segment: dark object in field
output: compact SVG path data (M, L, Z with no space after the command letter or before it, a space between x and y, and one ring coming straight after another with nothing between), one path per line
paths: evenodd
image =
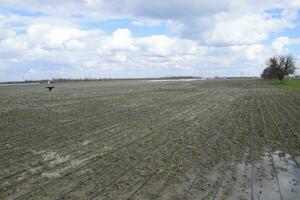
M48 98L50 102L51 99L51 90L55 88L54 86L46 86L46 89L47 87L49 91L48 94Z
M48 89L50 93L52 89L56 87L52 86L48 86L45 88L49 88Z

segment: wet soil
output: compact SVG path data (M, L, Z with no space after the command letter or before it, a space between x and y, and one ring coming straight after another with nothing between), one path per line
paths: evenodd
M3 86L0 90L0 199L116 199L262 199L271 200L275 199L296 200L300 198L300 94L271 87L260 80L250 79L235 79L231 80L213 80L158 82L140 81L121 81L82 83L57 83L53 92L53 99L49 102L45 85Z

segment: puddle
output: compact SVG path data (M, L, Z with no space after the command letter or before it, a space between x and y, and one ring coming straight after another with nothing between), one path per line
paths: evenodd
M232 190L232 192L227 199L249 199L250 195L250 186L251 188L250 181L251 174L250 172L251 168L249 164L243 163L239 163L235 165L234 166L233 170L234 170L233 184L228 184L223 186L226 187L232 187L231 192Z
M292 158L289 154L285 154L281 152L277 151L273 153L273 159L276 167L278 176L279 184L281 188L283 198L286 199L292 199L299 200L300 198L300 170L296 165ZM300 160L300 156L296 157L297 162L298 161Z
M263 154L260 159L255 161L254 176L254 185L253 189L254 193L254 198L260 200L267 200L280 199L279 187L281 192L283 199L288 200L300 200L300 172L291 156L279 151L275 151L272 155L275 167L277 174L279 185L278 185L275 171L271 161L271 157L266 153ZM235 163L232 172L227 175L231 181L227 182L224 186L221 191L229 190L232 194L220 194L218 199L251 199L251 163ZM295 160L299 161L300 157L298 156Z
M149 80L146 82L168 82L181 81L185 82L186 81L194 81L205 80L207 79L203 79L197 78L199 79L161 79Z

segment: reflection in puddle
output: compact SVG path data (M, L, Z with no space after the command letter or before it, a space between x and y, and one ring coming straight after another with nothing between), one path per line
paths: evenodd
M273 154L273 159L275 164L278 175L279 184L281 188L283 198L286 199L295 199L299 200L300 198L300 187L299 183L300 179L300 172L299 168L297 168L296 164L292 159L292 158L289 154L285 154L281 152L277 151ZM299 156L295 159L298 161L300 157Z
M257 159L255 164L254 183L254 199L260 199L267 200L280 199L279 189L274 168L272 164L272 158L276 169L279 184L283 199L288 200L300 200L300 172L292 158L289 154L285 154L279 151L273 153L271 158L266 152L258 161ZM234 171L235 177L233 177L233 183L228 183L227 186L232 188L232 193L225 197L227 199L250 199L251 177L251 165L248 163L237 163L233 169ZM295 159L299 162L300 158L299 156Z

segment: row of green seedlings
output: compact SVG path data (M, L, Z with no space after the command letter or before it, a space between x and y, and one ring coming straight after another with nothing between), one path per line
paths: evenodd
M300 169L299 163L296 159L295 154L294 156L294 152L290 146L287 142L285 136L284 138L284 134L283 134L281 129L278 125L278 123L276 123L276 118L275 118L273 113L272 113L268 104L264 97L264 95L262 95L263 104L264 104L268 111L270 116L271 116L272 121L276 128L277 132L284 142L285 147L287 151L291 156L295 163L298 169Z
M211 144L208 149L211 151L212 148L218 141L223 132L222 129L225 129L229 122L229 120L232 120L232 115L235 110L241 105L242 97L239 97L236 104L232 107L225 119L213 142ZM186 199L188 198L188 194L191 194L191 191L193 188L197 183L200 177L201 173L206 167L208 163L209 159L205 159L198 165L200 165L200 169L197 173L195 177L193 179L191 183L187 188L182 195L181 199Z
M93 162L99 161L97 160L101 158L104 157L100 155L96 157L95 158L93 161L92 160L90 164ZM127 143L122 145L124 147L130 144L131 142ZM142 137L138 138L133 141L132 142L132 143L136 141L135 140L139 139L143 139L145 137ZM149 136L151 135L151 132L145 135ZM121 148L120 146L119 149ZM87 164L89 164L88 162Z
M32 139L30 138L32 137L28 137L27 140L23 138L20 138L20 136L16 136L16 138L13 138L9 136L4 140L4 143L7 143L7 140L15 141L13 142L15 143L19 141L23 141L22 142L21 144L18 144L18 147L22 153L15 156L23 156L26 154L31 153L30 151L26 151L24 152L22 148L19 148L23 146L28 146L28 143L30 143ZM66 137L66 135L60 136L62 135L57 136L53 136L51 133L46 139L44 135L40 135L39 137L35 137L35 142L36 140L38 144L44 145L45 141L46 140L50 139L53 141L68 140L73 136ZM91 113L89 117L82 118L82 120L81 121L75 120L72 122L67 124L67 125L68 126L64 125L64 129L68 130L72 127L74 127L74 125L79 124L84 121L93 119L94 118L97 116L95 113ZM109 108L105 110L103 114L102 110L99 114L103 115L111 113L118 113L117 111L111 108ZM11 155L11 152L7 152L9 153L3 154L0 156L6 158L6 155ZM54 131L57 127L53 126L49 131L50 133ZM47 142L48 146L52 146L53 144L49 142ZM5 149L4 147L1 151L3 152Z
M73 142L75 141L71 141L71 143L70 142L65 140L63 143L58 143L58 147L53 146L53 144L49 144L48 146L55 149L56 150L57 150L67 147L72 146L69 144L75 143ZM32 153L32 152L28 151L26 152L20 155L18 155L23 157L23 160L19 160L15 163L9 163L9 165L19 163L23 163L24 160L28 161L27 158L24 157L24 154L30 153L29 152ZM99 131L96 132L91 136L86 137L83 139L87 140L87 139L92 141L94 140L91 140L92 137L96 135L97 137L99 133ZM110 127L108 127L111 128L115 128L113 127L118 126L122 124L117 124ZM104 128L106 129L102 130L100 130L100 134L101 133L108 129L108 128ZM73 152L68 152L64 155L67 155ZM49 160L49 162L53 161L53 159L51 160ZM79 150L82 147L78 147ZM1 178L0 178L1 181L3 179ZM84 135L84 133L81 134ZM56 140L58 140L57 137ZM97 138L99 138L98 136ZM44 146L43 148L45 148Z
M151 200L155 200L155 199L159 198L159 197L163 192L169 183L171 179L171 172L168 176L168 177L162 186L154 196ZM193 179L191 183L185 191L182 196L182 200L183 199L187 198L187 194L190 193L191 190L196 183L199 178L200 174L200 170L194 179ZM230 111L227 115L225 121L224 121L222 126L226 126L225 125L230 116L233 111L233 109L238 107L240 103L241 99L241 97L239 97L238 100L235 100L239 103L237 103L232 107ZM217 138L219 138L220 134L220 130L219 133L214 140L214 141L215 142L210 143L209 147L213 146L216 142L217 142ZM202 166L201 169L204 169L208 160L209 159L205 159L200 165ZM242 90L248 87L250 85L248 84L244 84L242 88ZM225 114L224 117L222 118L225 118Z
M139 162L124 170L111 181L106 184L105 186L100 189L96 191L90 196L89 195L88 199L93 199L95 198L102 193L111 185L127 174L129 171L133 170L136 165L137 164L142 162L147 157L143 157L143 159L139 159ZM129 195L128 199L132 198L138 191L142 189L153 176L158 172L158 168L154 170L153 169L153 173L150 173L150 175L146 177L144 182L130 195ZM75 190L83 184L91 180L92 177L89 177L85 180L81 181L81 183L76 186L63 194L63 195L60 196L60 198L64 198L69 194ZM170 136L168 137L167 137L165 141L159 144L159 146L165 145L167 143L173 144L172 143L177 139ZM93 174L93 176L99 177L100 175L104 173L103 170L102 170ZM153 146L155 147L151 149L154 151L160 150L158 148L158 146ZM180 134L186 137L186 132L184 132ZM110 166L107 167L109 168L103 169L105 170L110 168ZM134 155L134 157L139 157L136 155ZM120 159L120 157L116 159ZM140 151L142 150L140 149L139 149Z

